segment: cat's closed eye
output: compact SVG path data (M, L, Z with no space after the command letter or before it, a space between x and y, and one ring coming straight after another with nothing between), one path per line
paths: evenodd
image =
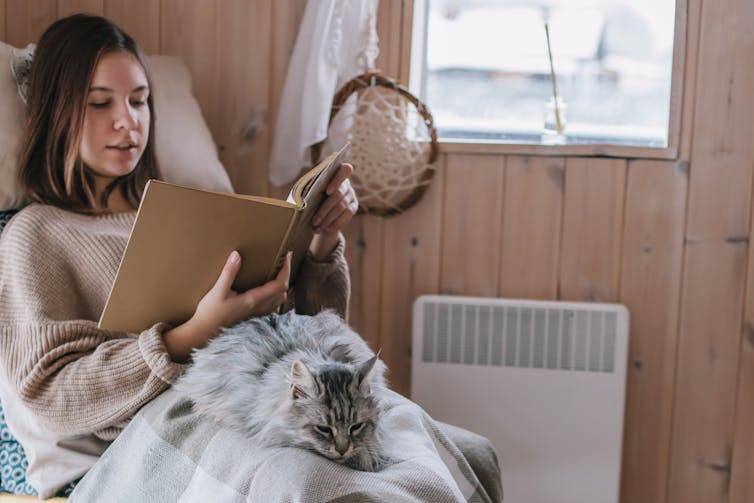
M332 435L332 430L329 426L325 425L315 425L314 428L318 433L324 436L328 436Z
M365 423L361 422L354 424L350 426L349 432L351 436L359 435L357 434L362 430L365 425Z

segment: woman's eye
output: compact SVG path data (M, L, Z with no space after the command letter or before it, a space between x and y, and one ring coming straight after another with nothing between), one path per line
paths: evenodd
M146 100L131 100L131 105L135 107L140 107L146 105Z
M325 425L317 425L314 427L316 431L322 435L327 436L331 435L332 431L330 427Z
M95 108L104 108L108 106L109 104L109 102L91 102L90 105L91 106Z
M355 435L359 433L363 428L365 423L361 422L363 423L357 423L353 424L350 428L350 433L351 435Z

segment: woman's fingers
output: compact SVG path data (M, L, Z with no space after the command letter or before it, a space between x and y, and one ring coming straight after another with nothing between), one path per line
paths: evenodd
M291 271L292 252L289 251L286 255L283 266L278 273L275 279L283 282L287 290L289 284Z
M342 163L339 167L338 171L334 177L330 182L326 190L326 194L330 195L334 194L345 180L350 177L353 172L353 165L346 163Z
M234 250L229 256L225 263L217 280L213 288L220 292L226 292L231 289L240 268L241 262L241 258L238 251Z
M276 278L258 287L248 290L242 294L241 300L249 311L248 315L255 314L268 314L287 301L287 293L289 285L291 266L291 260L292 256L290 252L287 255L283 265Z
M331 203L326 206L323 203L319 222L314 226L318 230L341 230L345 225L358 210L358 201L352 187L346 182L347 186L344 194L330 196L326 202Z

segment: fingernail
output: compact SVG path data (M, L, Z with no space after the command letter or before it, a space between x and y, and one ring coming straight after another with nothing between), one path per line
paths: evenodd
M232 263L234 264L239 262L240 260L240 255L235 249L231 254L229 259L230 263Z

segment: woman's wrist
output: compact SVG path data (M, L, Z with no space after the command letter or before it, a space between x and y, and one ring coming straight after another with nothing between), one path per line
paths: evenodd
M167 351L173 361L177 363L187 363L194 348L203 347L213 335L213 331L204 326L197 318L193 317L186 322L168 331L163 334L163 340Z
M336 248L340 238L340 231L336 231L332 233L325 233L315 234L309 247L309 252L314 259L321 262L327 260Z

